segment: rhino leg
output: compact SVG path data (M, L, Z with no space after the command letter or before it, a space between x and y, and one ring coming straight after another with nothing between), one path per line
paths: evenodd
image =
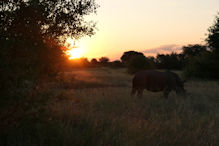
M165 89L163 93L165 98L168 98L168 96L171 90L169 89Z

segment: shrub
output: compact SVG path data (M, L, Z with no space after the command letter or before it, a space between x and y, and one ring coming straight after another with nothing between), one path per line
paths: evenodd
M124 67L124 66L122 62L118 60L114 61L110 63L110 67L115 68L120 68Z
M185 77L190 78L194 78L211 79L218 79L219 77L219 66L218 68L219 61L215 59L214 58L212 54L208 54L206 53L199 56L195 56L195 57L189 59L187 64L184 69L184 73Z

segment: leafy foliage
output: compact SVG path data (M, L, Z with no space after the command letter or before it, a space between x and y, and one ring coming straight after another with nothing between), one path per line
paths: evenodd
M201 52L199 53L194 53L190 59L188 59L188 62L185 68L184 72L187 77L203 78L208 79L219 79L219 36L219 16L217 16L216 19L215 24L211 27L209 28L209 32L207 40L209 51L205 48L207 47L198 47L198 52Z
M90 59L92 60L90 61L93 66L94 64L94 66L98 64L98 62L96 58L92 58L94 59Z
M216 55L218 58L219 54L219 12L217 17L216 15L215 23L209 28L209 32L208 36L206 40L207 40L208 45L212 51L216 58Z
M162 69L171 69L178 70L182 69L183 65L183 59L182 54L170 53L172 54L157 54L157 56L155 62L157 68Z
M128 52L124 52L121 58L122 62L124 65L128 65L129 64L129 60L130 62L132 58L136 56L138 56L145 57L143 53L134 51L126 51Z
M80 37L86 35L92 35L94 32L94 27L95 23L87 22L85 21L83 16L91 13L96 12L96 8L98 7L93 0L73 0L69 1L63 0L46 0L42 1L38 0L28 0L30 1L22 0L12 0L8 1L1 1L1 5L0 9L1 15L1 34L4 34L5 39L10 36L25 36L29 35L35 38L37 34L44 38L52 38L52 39L60 37L64 35L76 37Z
M85 21L84 16L96 12L97 6L94 0L73 0L69 1L65 0L16 0L0 1L0 41L1 45L0 58L0 69L2 80L1 82L9 84L10 81L14 83L20 80L27 79L32 79L37 80L41 78L50 77L60 71L65 59L60 46L63 42L65 37L69 36L77 38L87 35L94 35L95 23Z
M141 70L147 69L151 69L153 68L153 64L151 63L149 59L148 59L144 56L139 55L137 56L132 57L130 61L128 63L128 67L127 65L128 69L128 72L131 73L135 73Z
M200 55L201 53L208 52L207 47L203 45L196 44L194 45L183 46L182 50L183 50L182 54L185 60L189 59L189 58Z
M107 57L103 57L99 58L99 60L100 64L105 65L109 62L109 58Z

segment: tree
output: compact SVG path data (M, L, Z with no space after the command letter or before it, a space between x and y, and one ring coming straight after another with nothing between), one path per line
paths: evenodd
M152 56L147 57L149 60L151 62L155 65L156 61L156 58Z
M86 67L90 66L90 63L87 58L80 58L79 61L82 67Z
M185 60L186 60L195 56L197 56L204 52L207 52L207 47L203 45L196 44L194 45L183 46L182 51L183 49L182 55L183 55Z
M215 57L218 58L219 56L219 12L217 17L216 15L215 23L209 28L209 32L208 36L206 40L208 44L208 45L210 48Z
M103 57L99 58L99 60L100 64L105 65L109 62L109 58L105 57Z
M154 67L152 63L153 62L149 62L151 61L144 56L138 55L137 56L133 56L130 61L129 61L127 66L128 68L128 72L132 74L133 73L135 73L142 70L149 69L153 69Z
M69 1L65 0L43 0L45 1L39 0L11 0L7 1L0 1L1 7L0 6L1 22L1 34L4 34L4 39L17 36L27 37L31 37L36 39L37 35L46 39L50 38L55 39L65 36L73 36L74 38L78 38L85 35L92 35L94 32L94 24L85 21L83 16L91 13L96 12L97 5L95 4L94 0L73 0Z
M69 37L79 38L85 35L94 35L95 23L85 21L84 16L96 12L97 6L94 0L44 0L9 0L7 1L0 1L0 42L1 46L0 55L0 69L1 75L6 81L11 80L16 81L23 78L39 79L42 76L50 76L60 70L61 65L60 62L65 59L62 57L64 56L60 46L64 42L64 38L68 36Z
M182 69L183 65L182 57L181 54L172 53L170 54L157 54L156 60L156 64L157 68L162 69L173 69L178 70Z
M94 66L98 65L98 62L96 58L93 58L90 62L92 66Z
M217 16L214 25L209 28L209 32L208 36L206 40L210 51L203 51L197 55L191 58L190 58L185 67L184 72L185 76L190 77L200 78L204 79L219 79L219 37L219 16Z
M126 51L128 52L124 52L121 58L123 64L127 66L129 62L130 62L133 57L138 56L145 57L143 53L134 51Z

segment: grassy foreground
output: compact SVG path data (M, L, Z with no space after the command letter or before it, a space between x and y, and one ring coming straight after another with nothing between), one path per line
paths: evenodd
M0 145L19 145L23 146L28 145L59 145L125 145L129 146L148 145L215 145L219 145L219 86L218 82L208 81L190 81L185 84L185 88L189 94L187 97L179 97L172 91L168 99L163 98L162 93L154 93L146 91L141 99L130 96L132 76L125 73L125 70L121 69L116 70L104 68L96 69L75 70L64 74L55 82L47 83L35 93L31 93L15 102L11 102L0 108Z

